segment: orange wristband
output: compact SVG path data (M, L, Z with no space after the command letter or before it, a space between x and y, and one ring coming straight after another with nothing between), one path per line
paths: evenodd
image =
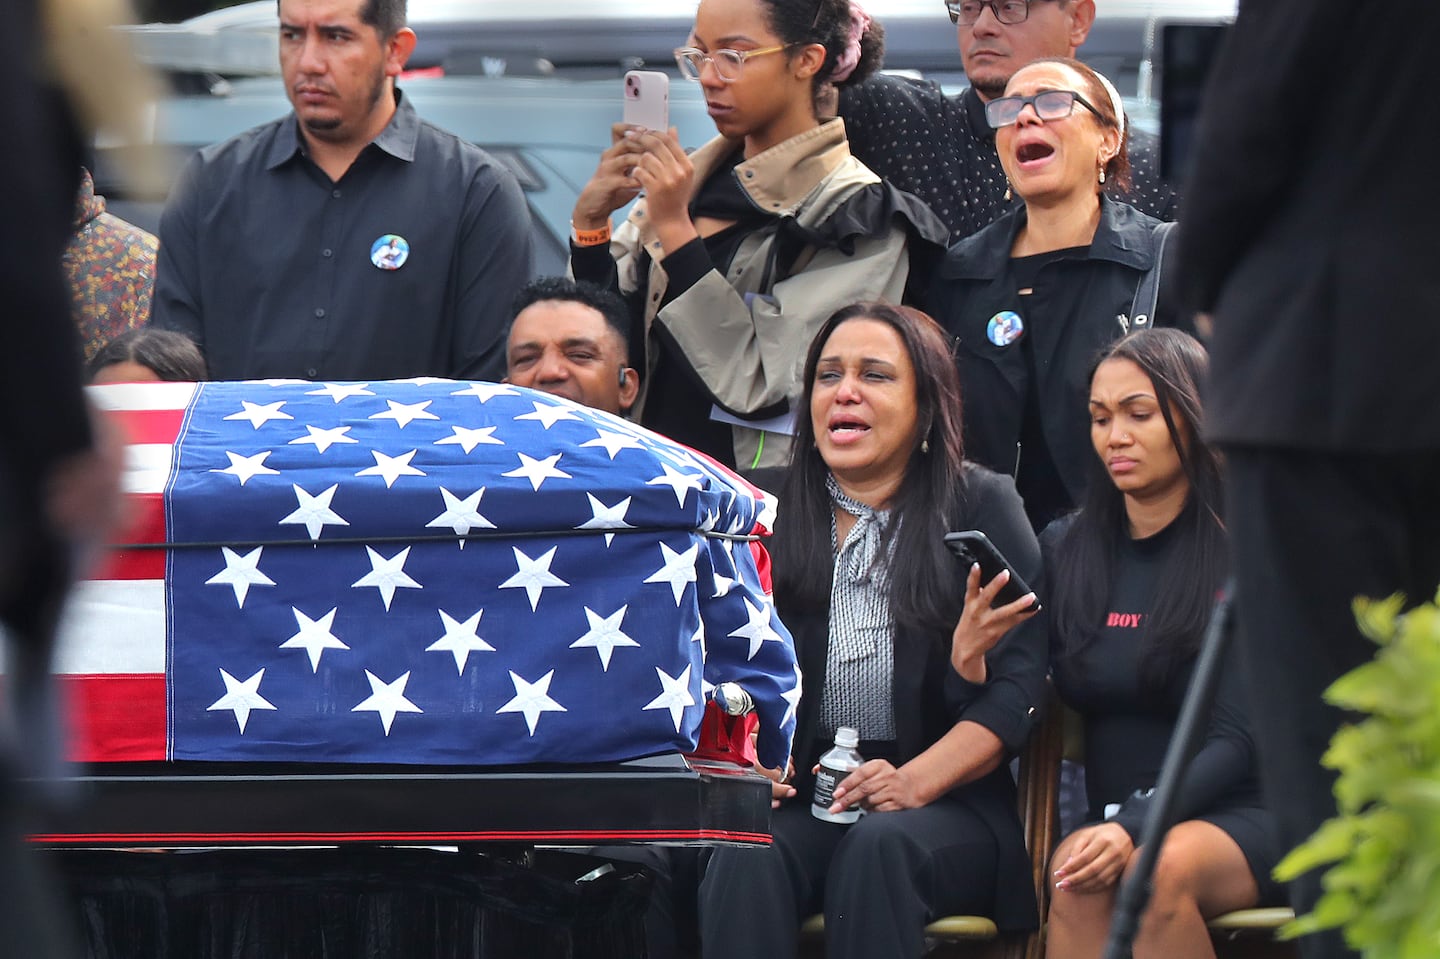
M612 234L611 227L608 221L603 228L592 230L582 230L574 226L572 221L572 237L576 245L582 247L596 246L610 242Z

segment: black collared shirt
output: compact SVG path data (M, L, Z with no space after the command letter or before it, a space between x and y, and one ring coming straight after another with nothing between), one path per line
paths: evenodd
M293 377L328 380L372 380L428 375L497 380L504 372L504 338L512 296L531 277L533 260L529 211L516 177L482 150L421 119L397 89L395 115L338 181L333 181L309 159L294 113L202 150L189 161L163 213L152 323L188 334L200 344L214 379ZM386 270L382 238L400 236L404 262Z
M860 84L841 89L839 111L844 120L852 154L893 185L923 199L947 226L952 243L974 234L1020 203L1019 199L1005 200L1006 182L995 145L994 133L984 118L984 104L972 88L949 98L936 83L880 74ZM1132 131L1128 140L1132 185L1129 191L1110 190L1109 194L1160 220L1174 220L1177 215L1177 197L1159 177L1156 140L1142 131Z

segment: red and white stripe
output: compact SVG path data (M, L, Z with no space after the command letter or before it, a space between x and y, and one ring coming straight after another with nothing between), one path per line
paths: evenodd
M166 756L166 686L165 551L106 548L72 592L60 632L55 669L68 704L70 757L81 762L161 760ZM127 443L123 486L127 501L126 520L111 540L117 544L166 542L164 491L171 469L175 441L196 386L188 383L157 383L91 387L91 398L121 430Z

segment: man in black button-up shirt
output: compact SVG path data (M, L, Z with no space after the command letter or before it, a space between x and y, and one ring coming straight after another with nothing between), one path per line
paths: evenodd
M514 175L478 148L420 119L394 82L415 44L415 34L404 26L404 0L280 0L280 62L293 113L201 151L186 167L161 220L153 324L186 333L199 343L215 379L294 377L330 380L401 378L422 375L498 380L504 373L504 339L510 301L532 272L531 224L523 195Z

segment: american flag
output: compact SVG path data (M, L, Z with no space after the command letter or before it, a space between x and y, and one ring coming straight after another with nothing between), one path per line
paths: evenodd
M381 383L257 382L93 387L92 397L125 430L131 522L98 569L75 590L62 632L58 666L81 721L72 738L74 759L479 764L600 762L695 748L705 700L722 681L741 684L757 703L760 762L783 767L793 733L801 680L791 638L775 614L745 536L764 522L765 501L752 486L696 453L621 419L553 396L508 385L423 378Z

